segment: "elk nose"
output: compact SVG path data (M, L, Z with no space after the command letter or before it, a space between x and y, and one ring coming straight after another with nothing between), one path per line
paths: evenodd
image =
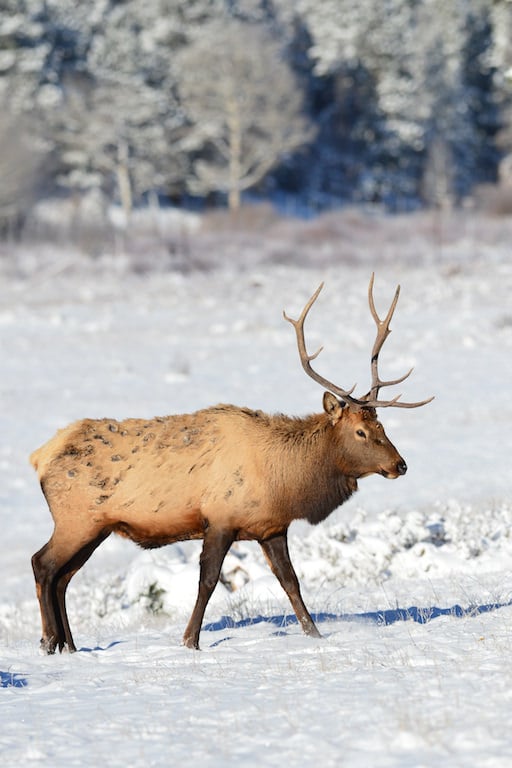
M404 475L407 471L407 466L406 462L402 459L396 464L396 469L399 475Z

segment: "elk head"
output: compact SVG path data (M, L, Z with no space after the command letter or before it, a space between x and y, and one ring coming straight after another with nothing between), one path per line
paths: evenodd
M313 355L307 352L304 335L304 321L323 287L323 282L306 304L297 321L283 313L285 318L294 326L301 363L306 373L328 391L324 393L323 406L334 428L334 441L338 448L336 452L339 469L347 476L358 478L374 473L393 479L407 472L407 465L387 436L377 417L376 408L384 407L416 408L431 402L433 397L414 403L402 402L400 394L389 400L379 400L380 388L400 384L411 374L412 368L398 379L384 381L380 378L378 370L379 353L391 330L389 326L397 304L400 290L398 286L386 316L382 321L376 310L373 296L374 274L371 275L368 291L368 298L371 313L378 329L371 355L371 387L367 394L359 398L352 396L355 386L348 390L343 389L320 375L312 368L311 363L322 351L322 346Z

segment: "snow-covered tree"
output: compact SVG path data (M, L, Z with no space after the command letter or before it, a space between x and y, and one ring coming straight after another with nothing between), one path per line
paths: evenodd
M39 19L40 2L21 3L16 0L1 0L0 7L0 101L11 116L32 110L36 102L43 69L51 46L44 36L45 26Z
M469 191L467 167L471 162L471 153L481 153L479 146L487 141L492 144L494 128L483 125L480 104L484 104L490 119L495 121L490 70L486 57L489 44L485 19L489 9L489 0L467 0L447 3L443 0L362 0L357 4L344 0L325 0L320 5L311 0L298 0L297 6L308 23L312 38L310 54L315 63L315 72L324 78L345 79L344 93L360 94L361 74L365 73L365 81L372 84L370 101L364 103L355 120L355 131L362 123L368 136L367 147L362 146L358 158L364 167L365 187L374 198L389 202L395 197L410 200L420 197L426 188L434 189L431 183L422 184L425 173L432 179L431 162L447 176L443 182L434 186L449 191L451 199L458 199ZM473 169L476 175L484 172L479 160ZM486 156L490 166L496 161L491 150ZM340 111L332 108L332 119L339 119ZM336 17L344 22L337 25L331 22Z
M85 61L85 72L71 72L62 82L62 106L53 115L53 134L60 148L61 169L59 179L61 184L77 189L99 188L122 203L128 217L134 201L150 190L169 191L176 180L183 177L186 155L175 151L183 118L173 94L172 50L177 37L182 37L181 22L174 10L177 3L147 3L127 2L106 7L100 26L91 41ZM170 13L166 18L159 17L167 4Z
M219 190L227 194L230 209L239 208L241 193L257 184L287 153L292 153L312 138L313 130L303 113L303 97L296 79L282 55L281 46L263 26L224 19L210 22L199 29L180 56L179 92L183 108L192 126L188 140L190 148L197 152L193 177L188 180L189 188L200 195Z
M512 47L510 43L512 36L512 0L502 0L493 4L489 12L489 17L492 30L492 39L490 59L494 69L494 83L501 115L502 124L498 139L503 158L500 168L500 179L508 185L512 185Z
M38 190L38 184L41 179L44 160L42 150L31 141L30 134L27 130L22 117L18 116L9 117L4 109L0 117L0 231L4 234L14 233L21 227L25 218L36 198Z
M467 194L475 182L493 180L498 160L497 137L503 154L512 153L512 56L509 42L512 29L512 0L321 0L188 0L125 0L116 3L111 0L0 0L0 106L10 121L21 119L30 146L52 158L51 179L74 193L97 189L122 203L128 215L133 203L152 190L177 197L188 190L203 196L220 189L234 206L238 205L241 192L263 182L300 194L309 206L317 198L319 207L344 199L379 201L391 206L456 202ZM314 122L318 135L310 141Z

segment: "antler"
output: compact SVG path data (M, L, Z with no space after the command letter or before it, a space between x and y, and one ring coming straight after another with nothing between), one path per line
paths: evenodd
M355 385L349 390L342 389L319 374L311 367L310 363L319 355L323 348L323 345L313 354L308 354L306 347L304 335L304 322L312 306L318 297L324 285L323 281L304 307L300 316L297 321L291 318L283 310L283 315L286 320L292 324L295 329L299 353L302 366L305 372L315 381L334 394L338 396L347 403L362 406L366 404L362 401L359 401L351 397L351 393L354 391Z
M378 359L380 351L384 343L391 331L389 325L394 313L398 300L400 292L400 285L397 286L394 297L384 321L380 319L376 310L373 295L374 273L372 273L370 280L368 291L368 299L371 313L377 327L377 335L373 346L371 358L371 364L372 382L370 391L365 399L368 406L373 407L388 407L392 406L406 408L413 408L422 406L432 401L433 397L414 403L407 403L400 401L401 394L391 400L387 401L378 400L378 394L381 387L395 385L400 383L407 379L412 372L413 367L402 376L393 380L384 381L380 379L378 371Z
M433 397L416 403L410 403L400 402L400 394L390 400L378 400L378 394L381 387L394 385L402 382L412 373L412 368L404 375L394 380L384 381L380 379L378 372L378 357L381 349L387 337L391 331L389 325L394 313L400 292L400 286L397 287L392 303L384 320L380 319L376 310L373 295L374 274L372 273L369 285L368 294L370 310L377 326L377 334L372 351L371 362L372 382L370 392L362 400L351 396L355 386L348 390L342 389L319 374L312 368L311 363L319 355L324 347L320 347L314 354L308 354L306 347L304 335L304 322L312 306L317 299L323 287L323 281L305 305L300 316L297 320L292 319L283 311L284 318L293 325L295 329L300 359L304 371L315 381L340 398L347 404L359 408L391 407L414 408L430 403Z

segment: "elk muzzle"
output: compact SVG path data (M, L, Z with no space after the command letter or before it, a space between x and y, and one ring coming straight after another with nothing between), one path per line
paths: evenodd
M404 475L407 471L407 465L405 461L400 457L393 469L381 469L380 474L386 478L391 479L395 479L399 476Z

